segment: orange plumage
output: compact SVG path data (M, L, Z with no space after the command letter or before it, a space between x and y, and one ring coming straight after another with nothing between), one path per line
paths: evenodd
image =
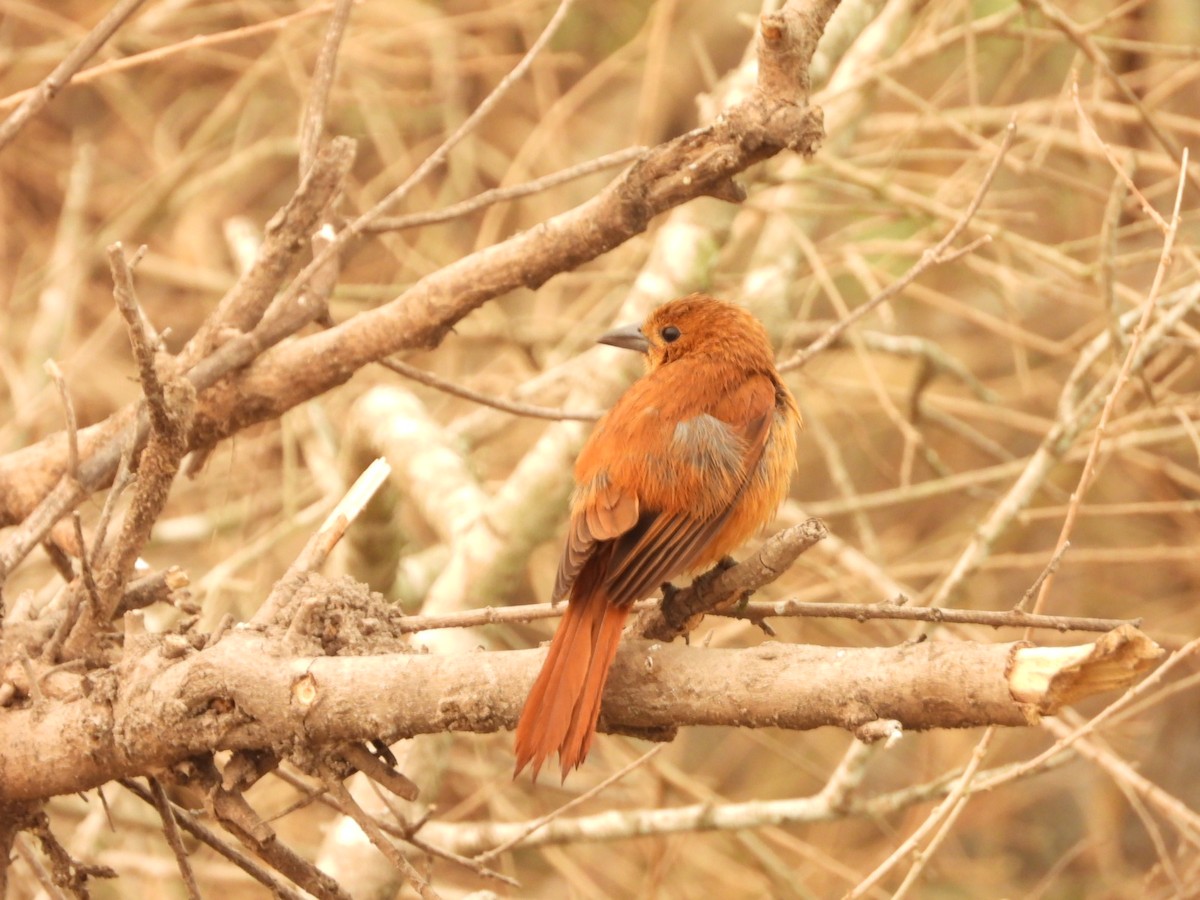
M569 531L553 593L554 602L568 596L567 607L516 729L516 773L531 763L535 777L547 758L558 751L563 777L584 761L594 735L605 684L631 604L654 593L663 582L721 559L767 523L786 494L794 466L799 413L794 399L778 375L765 329L747 310L730 303L695 293L661 306L640 326L614 330L599 341L645 352L648 370L600 421L578 457Z

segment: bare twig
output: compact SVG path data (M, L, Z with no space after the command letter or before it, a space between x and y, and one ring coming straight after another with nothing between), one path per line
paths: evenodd
M912 834L907 838L869 875L845 895L844 900L856 900L864 896L906 856L913 852L924 838L940 826L939 835L944 837L945 827L953 823L961 812L969 796L967 792L989 748L995 732L994 728L989 728L977 745L967 766L940 804ZM900 896L905 893L922 870L932 850L940 840L936 835L925 853L921 853L894 896Z
M303 900L304 895L277 879L269 870L216 835L186 810L168 801L170 811L178 826L228 860L271 891L276 896L291 900ZM155 797L146 789L132 779L126 777L118 782L126 789L149 805L157 807Z
M394 794L402 799L411 801L416 799L419 793L416 785L400 772L371 753L362 745L355 743L346 745L339 750L339 754L359 771Z
M85 37L21 103L0 125L0 152L12 140L27 123L45 107L95 53L102 47L121 25L141 7L146 0L119 0Z
M54 383L59 393L64 412L66 423L67 445L67 469L72 477L78 478L79 464L78 429L75 408L61 370L53 359L46 359L44 369Z
M338 53L354 0L336 0L334 8L315 68L311 87L307 97L301 123L299 160L301 177L307 173L316 157L324 127L325 113L336 70Z
M1136 197L1144 213L1157 224L1165 236L1169 227L1166 220L1158 212L1137 187L1129 171L1129 166L1118 160L1108 143L1101 138L1091 118L1084 109L1079 94L1079 86L1077 81L1073 81L1071 86L1072 98L1077 114L1101 149L1127 191Z
M253 622L263 623L271 621L291 598L304 575L321 567L346 530L382 485L391 472L391 466L381 457L367 467L331 512L318 530L313 534L289 569L277 582L271 593L252 618Z
M44 368L58 390L65 415L68 450L67 475L78 483L79 475L79 458L77 420L74 404L60 368L52 359L47 359ZM99 611L100 601L91 561L94 551L89 551L83 530L81 518L76 510L71 518L80 561L80 576L87 595L95 610ZM69 613L64 619L73 626L74 612L77 616L79 599L73 591L68 607ZM54 660L60 644L52 639L50 647L52 654L46 657L50 662ZM54 637L68 633L61 627Z
M631 772L643 766L668 745L661 744L654 747L595 785L549 813L526 824L510 838L476 857L477 862L486 863L503 853L519 845L537 831L601 793Z
M1159 264L1119 371L1114 379L1097 422L1076 489L1072 494L1056 546L1056 556L1065 548L1072 533L1079 509L1095 475L1099 452L1117 401L1129 378L1146 336L1146 332L1155 309L1163 282L1170 264L1171 254L1180 224L1180 212L1187 174L1188 150L1184 148L1173 213L1165 234ZM1035 614L1042 609L1054 581L1054 576L1052 571L1041 585L1033 606Z
M161 820L165 836L179 867L188 896L192 900L200 900L201 895L184 846L179 832L179 828L168 797L160 781L152 776L148 776L148 781L153 802Z
M132 263L126 259L122 245L118 242L108 246L108 255L114 286L113 296L124 320L143 389L149 407L153 430L165 433L173 428L172 418L155 363L156 343L148 333L145 320L136 297L133 281L132 268L148 249L144 245L136 251Z
M741 603L729 609L709 611L711 615L745 620L757 623L776 617L837 618L860 621L877 620L916 621L953 624L974 624L992 627L1036 628L1060 631L1106 632L1123 625L1141 626L1142 619L1113 619L1050 615L1035 615L1017 610L995 611L934 607L903 606L895 603L878 603L874 604L807 602L792 600ZM519 623L559 617L564 613L564 606L545 603L498 608L492 607L434 616L413 615L400 620L398 627L403 634L436 629ZM662 602L658 598L636 602L632 608L634 612L656 611Z
M834 325L822 336L778 366L779 370L784 372L799 369L841 337L846 330L877 308L898 295L928 269L954 258L948 255L952 243L963 233L978 210L1015 138L1016 122L1010 122L1005 131L1004 138L973 197L957 221L938 243L924 251L919 259L906 273Z
M997 628L1005 627L1049 629L1059 631L1107 632L1123 625L1140 626L1142 619L1108 619L1068 616L1034 615L1017 610L993 611L935 607L911 607L894 604L808 603L792 600L774 602L750 603L725 613L718 614L755 621L776 616L824 617L853 619L860 622L874 619L916 621L955 624L974 624Z
M433 900L439 896L392 842L384 834L372 817L367 814L337 777L331 776L325 779L326 788L334 799L338 802L346 814L350 816L396 869L423 898Z
M379 360L381 365L405 377L445 393L478 403L505 412L520 416L557 421L595 421L600 417L600 413L582 412L577 413L564 410L521 403L490 396L458 385L396 359L390 357Z
M637 146L612 152L531 181L521 184L491 189L464 201L439 210L409 214L397 217L380 217L364 228L365 233L399 231L449 221L501 202L531 195L583 177L637 160L646 154L648 148Z

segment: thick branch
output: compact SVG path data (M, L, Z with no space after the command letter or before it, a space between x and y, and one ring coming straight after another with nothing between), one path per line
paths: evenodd
M63 700L45 697L19 709L0 710L0 806L88 789L116 778L140 774L212 750L273 748L283 752L297 744L334 743L450 731L491 732L513 727L543 656L542 650L445 655L417 654L323 657L288 655L284 638L246 629L229 633L216 645L199 652L153 637L117 669L81 678L62 671L46 689ZM1054 712L1061 700L1127 684L1161 652L1141 632L1125 627L1090 645L1049 656L1024 643L989 645L932 641L887 648L834 648L767 643L745 650L709 649L630 640L619 653L605 696L600 730L665 736L682 724L809 729L831 725L870 735L885 721L889 731L1000 725L1021 726ZM1093 669L1102 675L1098 685L1088 681ZM1036 678L1020 677L1033 666Z
M398 351L435 347L457 322L485 302L520 287L536 288L553 276L591 260L644 231L654 216L703 195L738 200L743 194L732 178L752 165L788 149L809 156L819 147L824 135L821 110L807 104L806 64L835 0L814 0L812 15L790 14L772 19L772 28L759 49L759 86L746 99L729 109L712 125L692 131L649 150L646 155L593 199L548 221L426 276L390 303L352 318L339 326L263 353L243 372L226 378L202 395L190 440L192 448L206 448L246 427L271 418L348 380L359 368ZM13 458L0 458L0 526L19 522L52 489L63 468L56 450L63 438L55 436ZM102 488L116 467L117 455L109 452L103 464L84 462L85 477L98 467L106 474L84 480L90 490ZM201 391L215 381L206 364L188 375ZM236 363L243 364L273 342L249 342ZM96 444L87 428L81 434L81 453L88 454ZM68 508L84 496L75 494L55 506Z

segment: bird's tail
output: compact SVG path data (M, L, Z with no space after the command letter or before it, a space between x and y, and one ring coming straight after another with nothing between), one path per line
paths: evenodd
M563 778L584 761L594 736L604 688L630 607L612 604L602 590L589 590L580 580L574 587L564 615L551 642L546 659L527 699L517 727L515 744L516 766L514 778L530 763L534 779L549 756L558 750Z

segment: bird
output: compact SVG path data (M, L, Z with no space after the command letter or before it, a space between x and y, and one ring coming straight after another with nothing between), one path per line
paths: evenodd
M631 606L680 574L697 571L724 558L768 523L789 491L801 418L795 399L779 375L766 329L744 306L702 294L691 294L659 305L641 325L628 325L602 335L597 342L644 353L646 371L599 421L578 455L568 528L551 599L568 603L521 713L515 733L515 778L529 765L534 781L548 758L557 751L563 779L587 757L596 729L604 689Z

